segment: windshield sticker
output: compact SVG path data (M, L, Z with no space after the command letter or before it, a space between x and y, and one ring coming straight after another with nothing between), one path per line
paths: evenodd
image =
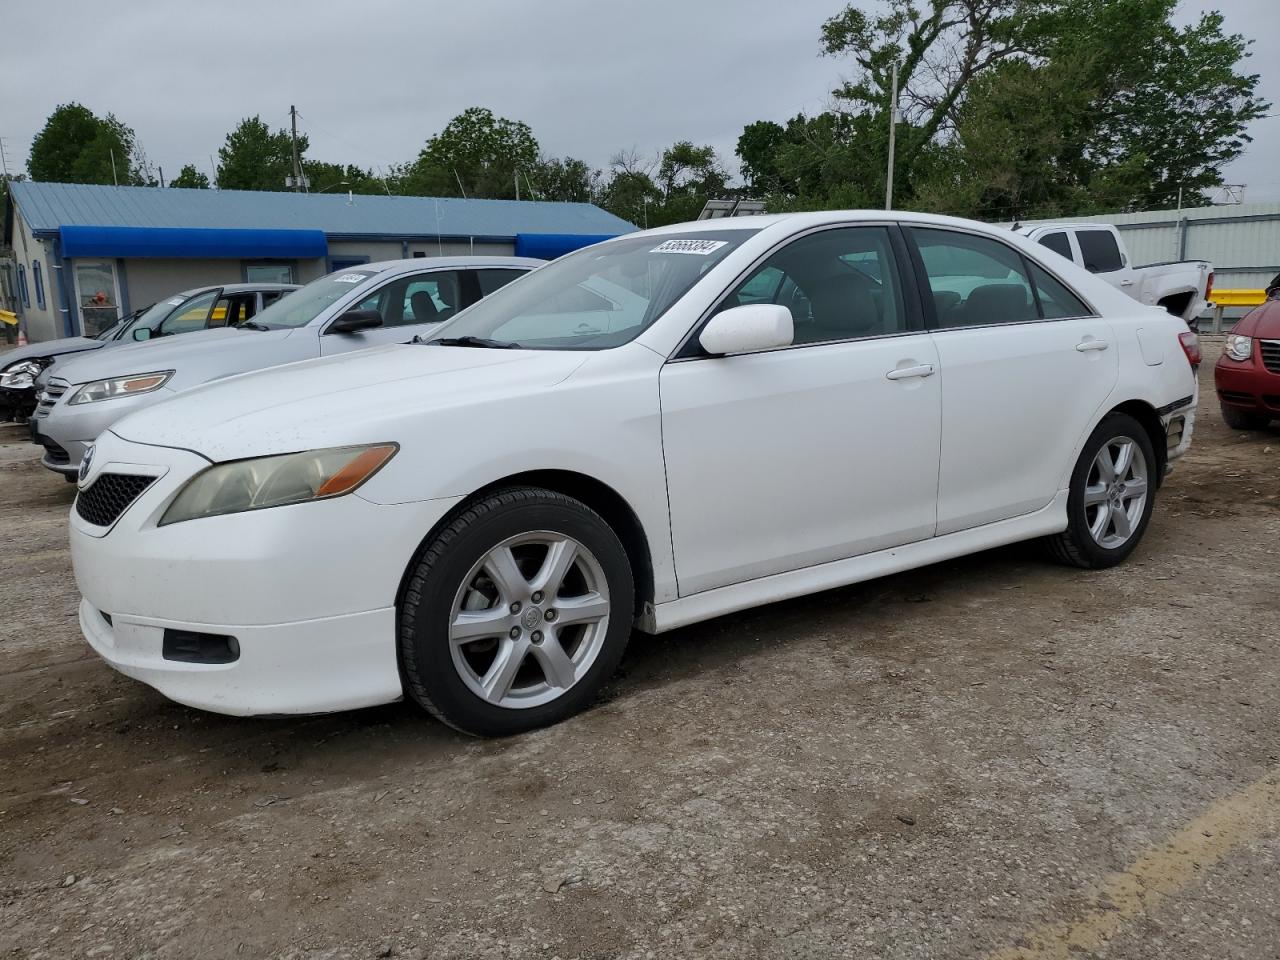
M675 239L666 241L649 251L653 253L667 253L706 256L727 245L728 241L708 240Z
M350 273L334 278L334 282L341 283L358 283L366 279L366 275L355 273Z
M182 304L184 301L184 297L175 297L167 301L167 305L176 306Z

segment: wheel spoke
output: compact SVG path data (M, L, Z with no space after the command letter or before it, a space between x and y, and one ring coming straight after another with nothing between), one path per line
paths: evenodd
M462 611L455 618L449 629L450 639L456 643L463 643L475 640L502 636L506 633L508 616L505 605L493 608L475 611Z
M1104 504L1098 507L1093 523L1090 526L1090 532L1096 542L1101 543L1107 532L1109 526L1110 516L1110 508L1109 504Z
M1107 502L1108 496L1108 491L1105 484L1099 484L1085 487L1083 502L1085 506L1091 506Z
M601 620L608 615L610 607L609 601L597 593L591 593L579 597L565 598L556 600L557 622L559 626L582 623L593 623Z
M562 646L554 632L549 632L542 643L531 647L530 652L542 667L546 679L549 685L561 689L566 689L574 684L577 678L576 668L572 660Z
M1145 495L1147 491L1147 483L1145 478L1138 477L1125 482L1124 496L1126 500Z
M1111 510L1111 516L1114 523L1116 535L1123 540L1127 540L1132 532L1132 527L1130 523L1127 511L1122 506L1117 506Z
M533 579L531 584L532 590L544 592L550 597L555 597L578 554L578 544L574 541L565 539L552 542L548 545L547 554L538 572Z
M529 588L528 582L520 571L510 548L506 546L499 546L489 553L485 560L484 568L499 590L505 603L523 599Z
M505 640L500 644L496 657L480 683L486 699L492 703L498 703L506 697L527 653L529 645L526 641L518 641Z
M1132 441L1123 441L1119 447L1114 464L1114 474L1116 479L1124 480L1133 465L1135 445Z
M1098 469L1099 479L1102 484L1107 485L1114 481L1116 475L1114 462L1111 455L1110 445L1108 444L1102 447L1095 459L1095 464Z

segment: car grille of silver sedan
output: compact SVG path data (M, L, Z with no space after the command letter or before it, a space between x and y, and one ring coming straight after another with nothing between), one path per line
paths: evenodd
M111 526L154 481L156 477L139 475L104 473L99 476L90 487L79 492L74 507L81 518L93 525L106 527Z
M66 393L70 386L69 382L59 379L50 379L38 397L37 408L34 417L47 417L59 398Z

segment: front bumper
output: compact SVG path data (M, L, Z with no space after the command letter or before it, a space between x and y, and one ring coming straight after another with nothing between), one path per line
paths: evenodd
M0 422L12 421L21 423L29 419L35 410L36 404L36 391L31 387L19 389L0 387Z
M156 526L184 483L210 463L193 452L127 442L109 432L101 436L83 491L107 473L141 474L157 478L107 527L92 524L71 510L71 555L81 596L80 623L89 644L108 664L179 702L217 712L241 715L319 713L390 702L402 697L396 648L396 599L401 580L422 539L458 500L438 500L392 505L375 504L355 494L330 500ZM232 662L190 662L165 657L165 630L235 638L237 655Z
M1217 363L1214 371L1216 392L1221 403L1239 410L1258 413L1272 417L1280 417L1280 373L1274 373L1266 369L1258 355L1258 348L1255 344L1253 356L1245 362L1234 361L1224 356Z
M174 396L174 391L163 389L131 397L120 397L94 403L72 405L68 401L79 387L72 386L50 403L47 393L43 394L31 419L34 441L46 448L41 462L46 468L71 477L77 473L86 448L113 424L128 414Z

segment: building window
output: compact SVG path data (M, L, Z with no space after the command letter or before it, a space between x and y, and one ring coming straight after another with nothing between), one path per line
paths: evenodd
M293 283L293 269L291 264L269 263L267 264L244 264L245 281L251 283Z
M25 269L24 264L18 264L17 270L19 295L24 308L30 308L30 302Z
M32 276L38 309L45 310L45 297L40 264L38 260L32 260Z

